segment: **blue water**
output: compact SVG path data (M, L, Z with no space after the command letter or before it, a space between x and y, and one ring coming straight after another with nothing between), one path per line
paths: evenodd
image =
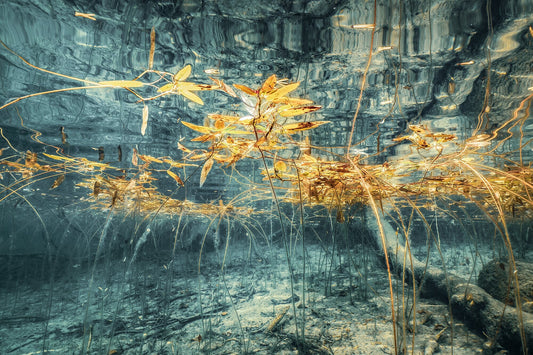
M210 78L257 88L273 73L289 82L301 82L294 96L309 99L323 108L306 116L306 120L331 122L303 134L330 159L344 155L357 111L350 154L363 156L370 165L401 160L414 150L409 144L397 144L392 140L407 133L409 124L424 124L433 132L453 134L460 143L469 138L481 121L482 133L490 134L511 117L532 92L533 4L530 0L501 2L459 1L378 2L374 27L374 2L353 0L241 1L123 1L11 0L0 3L0 60L0 105L33 93L79 87L86 81L132 80L148 68L151 30L156 34L153 69L173 73L191 64L190 82L213 85ZM201 351L187 337L185 342L159 333L158 316L190 306L170 306L177 292L188 296L191 288L199 292L186 302L198 302L191 312L180 316L183 325L203 319L200 332L206 334L208 316L199 313L220 311L217 297L230 297L221 286L223 273L216 262L201 286L190 285L184 274L196 279L199 253L211 253L215 261L225 260L226 243L232 238L241 243L228 260L266 260L275 265L286 263L281 231L287 229L288 250L300 256L299 208L285 205L279 212L262 171L263 163L258 157L227 167L215 165L200 188L200 168L188 166L179 171L183 179L191 177L182 189L166 173L167 167L149 171L154 180L146 185L173 199L219 206L232 205L250 210L237 216L195 213L184 207L174 214L147 213L132 206L127 213L113 214L111 205L95 207L87 201L93 192L81 183L96 172L90 168L31 178L23 184L2 164L0 203L0 284L3 304L0 314L0 352L18 354L44 351L62 353L156 353L171 352L170 341L183 353ZM202 125L207 114L244 115L243 102L219 91L199 91L204 106L176 94L147 102L149 118L144 136L141 132L143 104L129 90L84 89L29 97L0 110L2 160L24 164L24 151L57 154L109 164L114 169L113 177L135 176L134 153L178 160L185 156L178 143L193 149L206 149L206 143L189 141L198 135L178 121ZM354 234L360 242L365 240L358 227L336 226L335 206L307 210L306 223L315 242L324 242L328 248L338 242L328 237ZM533 127L526 118L521 128L522 140L509 140L494 152L528 165L531 159ZM485 214L477 209L461 231L493 236L490 223L474 224ZM522 244L516 247L527 254L529 221L511 228ZM196 289L211 285L209 278L220 277L216 296ZM360 223L361 211L356 203L345 210L355 224ZM244 352L247 341L239 340L240 346L211 350L215 353ZM150 289L158 291L159 308L150 310ZM453 236L460 227L445 223L445 236ZM50 187L61 173L67 176L58 188ZM333 264L335 258L325 251L322 256ZM230 312L231 301L226 300L223 312ZM500 244L492 249L492 254L503 251ZM418 234L413 238L424 243L425 237ZM326 266L317 260L317 271ZM245 282L259 282L249 275ZM516 127L504 134L517 134ZM143 330L150 334L144 343ZM234 323L233 334L241 332ZM424 226L415 224L420 234ZM519 111L527 118L529 111Z

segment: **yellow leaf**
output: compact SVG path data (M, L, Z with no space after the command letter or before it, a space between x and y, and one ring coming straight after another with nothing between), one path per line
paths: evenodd
M179 90L179 94L196 103L202 105L204 104L201 98L195 94L190 91L181 89Z
M181 121L182 124L191 129L204 134L208 134L211 133L211 129L208 127L196 125L185 121Z
M298 87L300 83L296 81L296 83L289 84L278 89L272 92L267 95L267 99L271 101L279 99L285 96L289 93L293 91Z
M221 130L225 128L225 125L223 121L221 120L216 120L214 125L217 130Z
M313 129L319 126L331 122L329 121L315 121L313 122L302 122L284 125L283 128L288 134L292 134L296 132L303 131L311 129Z
M114 80L112 81L102 81L98 83L101 85L110 86L127 88L140 87L144 86L144 83L140 81L134 80Z
M241 117L235 116L224 115L218 114L210 114L209 113L208 118L218 121L222 121L232 123L237 122L240 118Z
M177 143L178 149L179 149L185 152L186 153L191 153L192 151L184 146L180 143L179 142ZM182 123L184 122L183 120ZM190 126L189 128L191 128Z
M254 96L256 96L256 91L246 86L238 84L234 84L235 87L240 90L244 92L249 95Z
M322 108L322 106L321 106L315 105L317 106L311 106L293 107L289 107L284 109L285 106L280 108L279 111L280 116L285 117L291 117L308 113L316 111Z
M199 154L198 154L187 157L187 159L192 161L197 160L204 160L208 154L209 153L201 153Z
M170 170L166 170L167 174L173 178L176 182L182 186L184 186L184 184L180 177L176 174Z
M196 141L205 142L209 140L216 140L217 136L212 134L205 134L207 135L202 135L198 137L191 139L191 141Z
M237 129L233 126L227 126L229 127L225 127L222 131L222 133L226 134L237 135L251 135L255 133L252 131L251 131L235 130Z
M157 90L157 92L165 92L172 91L172 90L174 87L174 83L169 83L164 85Z
M277 161L274 165L275 170L278 172L284 172L288 169L287 168L286 164L282 161Z
M147 127L148 117L148 106L145 105L143 109L142 119L141 134L144 135Z
M276 75L274 74L273 74L264 82L260 90L262 94L263 93L267 93L273 90L275 86L277 79Z
M191 72L191 65L187 65L179 71L174 75L173 80L175 82L182 81L186 79L190 76Z
M213 165L214 161L212 158L209 158L205 163L202 169L200 179L200 187L202 187L207 177L207 176L211 169Z
M157 158L153 157L149 155L143 155L137 154L138 158L146 162L152 162L159 163L163 163L163 161Z
M264 143L267 142L267 137L263 136L257 140L254 144L255 147L258 147Z

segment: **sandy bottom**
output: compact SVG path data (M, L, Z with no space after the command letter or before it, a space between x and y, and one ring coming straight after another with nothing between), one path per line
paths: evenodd
M257 353L262 354L298 354L297 343L303 343L308 354L395 354L395 346L388 279L385 268L372 251L364 247L338 253L315 245L307 245L304 261L300 245L290 246L293 273L292 286L285 247L279 246L251 246L243 242L230 246L223 269L224 248L202 254L200 273L198 273L198 252L179 252L172 258L140 255L133 264L119 260L99 260L95 267L73 264L65 268L52 284L27 280L14 280L9 287L0 289L0 346L2 353L24 354L51 353L66 354L87 352L93 354L192 354L196 353L227 354ZM484 340L477 331L465 327L457 314L450 317L448 306L438 301L418 298L413 311L413 290L393 276L397 348L416 354L442 353L477 354L482 352ZM452 261L454 271L468 274L473 265L456 252L467 250L461 246L445 252L445 258ZM422 256L425 248L421 247L415 252Z

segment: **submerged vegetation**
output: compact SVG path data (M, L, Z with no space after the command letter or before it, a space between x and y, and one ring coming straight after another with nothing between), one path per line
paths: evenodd
M260 170L265 179L274 182L272 187L279 190L281 202L303 203L304 207L318 205L339 211L339 222L343 221L342 210L348 205L367 204L370 198L380 204L387 203L420 207L436 199L475 204L500 224L510 218L531 217L531 194L532 182L530 164L522 161L522 149L529 147L530 139L526 141L522 129L527 119L533 94L526 97L515 111L514 115L490 134L477 131L461 142L454 134L433 132L424 124L409 124L406 134L393 139L395 145L408 144L410 152L399 159L387 160L380 164L366 163L379 155L385 155L393 146L378 147L377 153L370 155L352 145L349 154L341 156L326 148L313 144L303 132L331 123L327 121L308 121L299 117L322 108L307 99L289 97L300 85L272 75L257 90L238 84L229 85L218 79L210 79L216 84L199 84L185 81L192 71L189 64L175 74L148 69L135 79L97 82L74 78L39 68L18 57L31 67L92 85L63 89L59 92L83 89L126 89L144 103L140 127L141 135L145 134L149 116L147 102L168 95L180 95L200 105L204 103L195 91L217 90L240 100L242 115L208 114L203 125L177 120L200 135L190 141L208 143L207 149L190 149L178 142L176 157L142 155L133 147L130 169L124 170L104 161L104 148L100 147L98 161L64 154L62 147L52 146L56 154L19 151L3 136L8 146L2 149L2 175L11 177L14 181L3 186L6 193L3 200L13 195L36 179L52 179L51 189L57 188L67 175L80 175L79 186L92 190L87 199L97 209L115 208L124 212L134 209L142 213L179 213L179 202L157 192L157 182L165 174L182 187L189 181L179 171L189 168L200 174L200 187L204 183L215 162L223 169L233 168L236 162L243 159L264 159L268 168ZM520 159L515 161L516 151L503 152L500 148L505 141L520 138ZM54 90L29 95L7 102L0 109L4 109L23 99L59 91ZM156 90L156 94L146 98L134 90L141 88ZM197 212L203 214L217 213L216 203L212 209L200 207ZM183 200L191 214L196 212L192 202ZM144 82L140 79L150 74L157 76L156 80ZM122 149L119 145L116 163L122 161ZM39 133L35 132L35 142L42 144ZM67 139L62 126L62 141L66 145Z
M205 83L187 82L193 69L189 64L175 73L154 70L155 32L152 28L148 68L131 80L94 81L72 77L41 68L15 53L2 42L3 48L33 69L76 82L83 85L29 94L7 102L0 109L16 114L16 105L39 95L60 95L72 90L128 90L142 109L138 121L139 132L145 136L150 123L157 120L148 108L163 97L177 95L198 105L203 105L202 93L209 91L229 97L240 105L225 112L207 114L202 125L178 119L176 125L183 125L196 135L191 140L203 148L192 148L187 141L179 141L172 156L150 156L134 149L126 154L131 157L128 169L122 165L122 147L113 153L98 149L98 160L66 153L62 146L52 146L41 141L39 132L34 131L33 140L46 149L19 151L0 130L5 146L0 152L0 203L22 200L31 205L24 195L27 188L38 182L46 181L50 188L41 194L53 194L67 180L72 181L82 197L77 203L83 208L126 217L134 215L149 221L159 217L183 215L207 217L218 230L225 220L229 234L230 220L240 221L247 230L251 230L254 216L272 213L264 208L257 208L258 202L271 201L268 206L276 209L287 254L287 266L291 269L289 229L295 227L297 238L304 243L306 218L303 213L321 213L344 225L361 215L361 208L366 208L377 222L377 237L385 254L390 290L390 306L396 353L405 352L407 339L396 341L397 325L403 321L403 333L406 327L405 309L396 317L398 310L397 297L401 305L408 297L404 289L400 292L394 289L387 242L392 237L404 236L407 251L413 215L420 218L432 235L428 211L447 211L448 216L475 209L492 222L508 252L507 258L512 271L516 269L509 223L513 221L529 221L533 216L533 168L522 152L531 149L531 139L524 134L523 129L528 119L533 93L524 98L512 116L493 130L486 129L485 115L481 115L476 129L465 139L450 133L434 131L424 122L411 122L404 133L387 145L378 142L374 153L368 153L350 140L342 147L328 148L312 141L308 131L328 129L332 122L313 119L324 104L297 97L300 83L271 74L257 89L238 82L228 83L216 78L206 78ZM224 174L243 187L243 192L206 203L177 198L177 191L199 181L200 189L214 173ZM293 301L292 307L296 321L296 340L301 351L305 348L305 305L299 311ZM257 172L264 182L249 179L237 169L237 161L257 160L261 167ZM522 314L517 273L513 273L514 303ZM299 224L287 217L282 210L287 206L299 207ZM385 220L395 221L397 230L394 236L386 235ZM387 153L401 145L406 154L389 159ZM519 316L523 353L527 352L524 325ZM517 149L506 151L506 143L518 139ZM65 131L60 129L63 146L69 141ZM407 268L414 263L407 258L399 263ZM412 307L416 309L416 289L413 285ZM170 183L175 186L172 192L161 192ZM105 155L116 155L116 161L105 161ZM207 230L202 238L202 246L207 237ZM357 112L352 125L357 124Z

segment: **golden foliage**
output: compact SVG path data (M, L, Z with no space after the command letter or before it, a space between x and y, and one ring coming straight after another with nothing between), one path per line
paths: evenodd
M2 43L6 49L32 68L86 85L26 95L4 104L0 109L34 96L81 89L126 89L143 103L140 134L145 136L148 123L148 101L171 95L180 95L197 104L204 105L198 91L216 90L240 101L241 110L232 108L229 113L210 113L203 124L181 121L184 126L199 134L190 140L206 144L205 149L191 149L178 141L177 146L181 159L172 156L156 157L141 154L132 147L131 169L120 169L112 163L104 163L103 147L98 148L99 161L63 154L59 147L54 153L27 152L7 155L2 148L0 177L11 176L17 180L5 190L15 191L36 176L54 179L51 189L59 187L67 175L80 175L84 182L77 184L90 190L87 201L92 201L94 208L139 208L147 213L158 203L169 207L164 210L180 209L185 205L192 211L205 214L215 213L215 209L204 207L192 208L192 202L174 200L159 194L155 186L161 174L170 176L180 188L188 182L179 176L187 176L185 168L199 170L201 188L216 162L234 169L237 162L244 159L263 159L271 165L261 172L266 180L278 181L283 192L280 201L336 208L338 222L345 222L343 206L369 203L369 198L380 204L387 201L424 206L424 200L440 197L470 202L491 213L533 217L532 204L533 172L530 165L493 153L511 134L498 143L499 133L505 127L522 127L524 118L518 112L528 108L533 94L523 100L510 119L491 134L476 130L461 143L454 134L434 132L425 124L409 125L407 133L392 139L394 145L409 143L411 153L379 164L365 163L367 154L362 150L354 156L338 157L327 149L311 145L308 132L330 122L323 120L300 120L303 115L318 112L321 106L306 98L290 97L301 85L272 75L255 89L240 83L229 85L217 78L209 78L214 85L190 82L193 66L186 65L174 73L153 70L155 47L155 28L151 29L148 69L132 80L91 81L68 76L37 67L15 53ZM60 127L62 145L67 145L64 127ZM487 157L502 164L498 165L484 163ZM185 169L179 175L170 169ZM448 88L449 93L453 95L455 88ZM123 149L119 147L119 163ZM362 28L369 25L356 25Z

